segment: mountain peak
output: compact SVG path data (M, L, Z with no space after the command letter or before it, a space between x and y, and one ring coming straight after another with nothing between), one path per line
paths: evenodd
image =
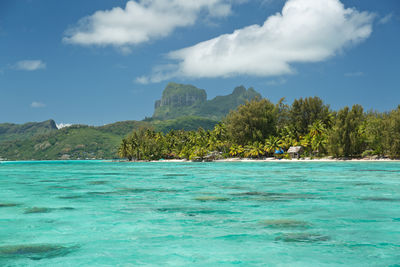
M230 110L234 109L238 106L256 97L261 97L261 95L252 88L247 89L243 86L236 87L231 94L224 96L218 96L211 100L207 100L207 95L205 89L199 89L192 85L188 85L175 83L169 83L163 91L161 100L156 101L153 118L162 120L167 119L172 119L184 116L196 116L203 117L215 120L219 120L228 114Z
M235 95L239 95L243 94L247 91L245 87L242 85L237 87L233 90L232 94Z
M166 87L163 92L161 100L156 101L155 106L156 110L161 107L175 107L190 106L196 103L201 103L206 101L207 95L204 89L199 89L192 85L179 84L170 82Z
M51 119L46 121L40 122L30 122L23 124L14 124L8 123L0 124L0 141L5 141L29 138L37 134L45 134L58 129L54 120Z

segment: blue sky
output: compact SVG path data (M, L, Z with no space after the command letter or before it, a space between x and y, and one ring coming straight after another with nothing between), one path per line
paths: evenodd
M400 105L400 2L396 0L288 0L139 0L135 1L109 0L84 1L80 0L0 0L0 122L15 122L40 121L52 118L58 123L78 123L98 125L125 120L139 120L152 115L154 101L160 98L163 89L168 82L188 83L207 90L209 98L230 93L237 85L253 87L264 96L275 102L284 96L290 104L296 97L319 96L334 109L353 104L361 104L368 110L388 111Z

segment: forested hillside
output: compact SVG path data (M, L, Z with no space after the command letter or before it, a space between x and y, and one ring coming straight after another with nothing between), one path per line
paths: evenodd
M389 112L365 112L362 106L355 105L334 111L318 97L295 99L291 105L285 104L282 100L275 104L266 99L255 99L230 112L224 119L211 130L198 129L197 131L171 131L165 134L148 129L137 130L122 140L119 150L120 157L140 160L179 159L204 160L202 159L235 157L258 158L275 156L289 158L288 150L292 146L303 157L327 157L348 159L355 158L385 158L400 159L400 107Z
M206 92L191 85L169 83L162 94L162 100L156 102L154 116L141 121L123 121L97 127L93 127L85 125L75 125L58 130L53 120L37 123L27 123L22 125L6 123L0 125L0 158L11 160L50 159L61 159L114 158L118 157L117 152L120 140L133 131L143 128L148 128L158 132L166 133L172 130L196 130L200 127L206 130L213 129L220 119L230 111L246 101L260 95L252 89L247 90L243 87L236 88L232 94L225 96L220 96L208 101Z
M36 135L42 134L46 134L57 130L56 123L52 120L48 120L43 122L31 122L19 125L20 124L4 123L0 123L0 142L4 141L17 140L26 139Z

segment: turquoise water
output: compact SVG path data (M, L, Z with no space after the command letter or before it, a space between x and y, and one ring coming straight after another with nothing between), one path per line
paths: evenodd
M229 266L400 266L400 163L321 162L189 163L123 163L92 161L59 161L55 162L14 162L0 163L0 266Z

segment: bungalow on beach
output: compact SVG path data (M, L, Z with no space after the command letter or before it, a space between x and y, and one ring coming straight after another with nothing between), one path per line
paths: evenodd
M289 148L287 152L290 155L292 159L295 158L299 159L300 157L300 155L303 149L302 150L302 146L293 146Z

